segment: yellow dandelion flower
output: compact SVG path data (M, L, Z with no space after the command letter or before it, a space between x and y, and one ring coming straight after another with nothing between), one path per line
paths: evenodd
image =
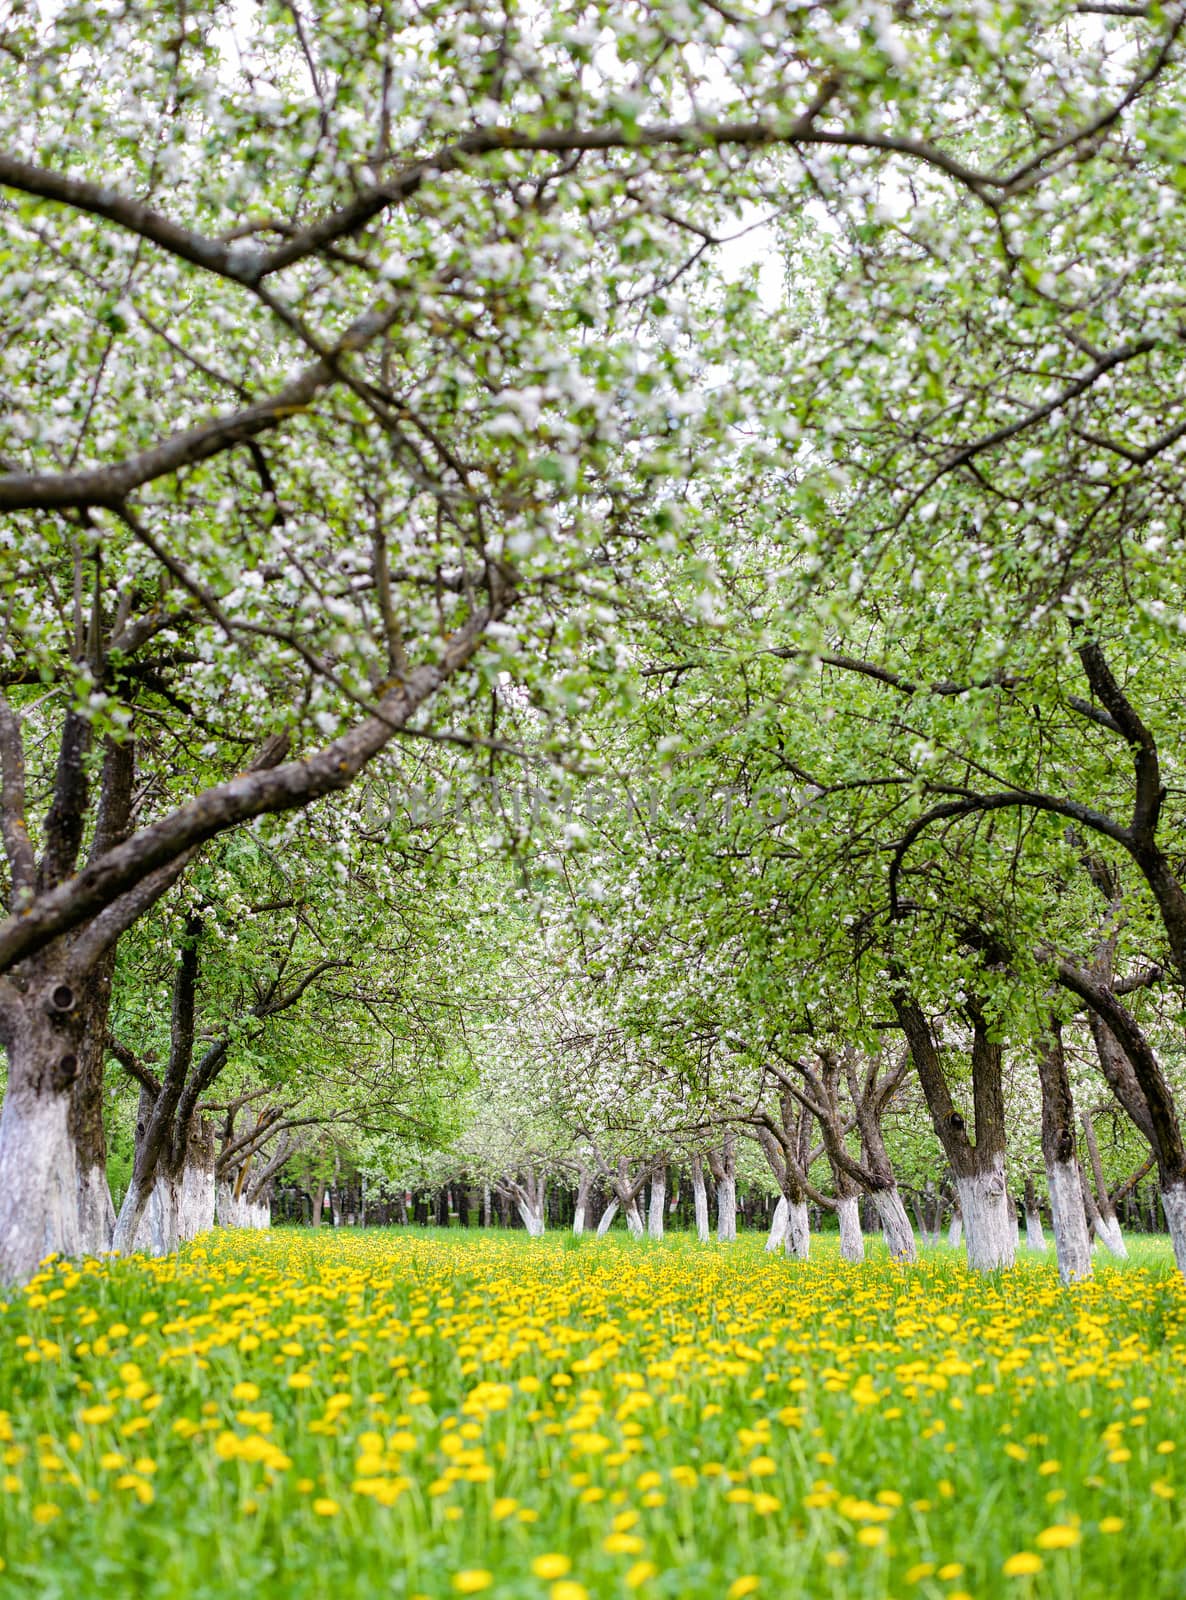
M1030 1576L1036 1574L1042 1570L1043 1564L1041 1557L1031 1551L1023 1551L1010 1556L1003 1564L1002 1570L1005 1576L1012 1577Z
M563 1578L571 1571L572 1563L569 1557L560 1553L545 1553L534 1558L530 1564L532 1573L538 1578L546 1580Z
M1055 1524L1043 1530L1036 1537L1035 1542L1039 1549L1048 1550L1070 1549L1079 1544L1080 1534L1077 1528L1064 1524Z
M454 1574L452 1581L454 1591L461 1594L476 1594L488 1588L493 1584L493 1575L486 1569L464 1569Z
M727 1600L741 1600L757 1591L760 1586L760 1577L751 1574L738 1577L730 1585L726 1592Z

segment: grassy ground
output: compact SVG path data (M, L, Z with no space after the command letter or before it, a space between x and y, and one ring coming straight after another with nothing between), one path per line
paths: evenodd
M972 1278L954 1253L938 1249L913 1270L894 1269L875 1245L863 1269L841 1263L827 1240L805 1266L768 1258L754 1236L728 1247L498 1234L294 1231L206 1236L173 1260L51 1267L0 1311L0 1595L94 1597L429 1597L472 1593L512 1600L887 1596L932 1600L1186 1595L1185 1440L1186 1292L1163 1241L1136 1241L1130 1265L1098 1265L1093 1283L1061 1291L1050 1259L1025 1255L1007 1277Z

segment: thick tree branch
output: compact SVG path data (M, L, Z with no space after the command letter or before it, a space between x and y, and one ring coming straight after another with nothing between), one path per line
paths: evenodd
M202 793L166 817L144 827L96 861L89 863L72 880L39 897L23 915L10 917L0 924L0 973L96 915L156 871L207 840L256 816L297 808L348 786L371 758L385 746L416 709L426 702L479 648L487 622L505 612L505 602L474 614L449 640L438 663L418 667L405 682L391 687L379 703L380 715L367 718L325 748L305 758L262 771L249 771Z

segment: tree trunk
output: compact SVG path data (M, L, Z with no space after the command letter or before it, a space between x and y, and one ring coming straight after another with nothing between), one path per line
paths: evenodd
M666 1187L666 1166L660 1165L655 1169L652 1179L647 1224L647 1231L650 1237L661 1240L664 1235L664 1226Z
M786 1197L780 1194L773 1215L767 1241L765 1248L768 1253L778 1252L784 1246L786 1237L788 1210L788 1203Z
M702 1160L699 1155L693 1155L691 1162L695 1225L698 1238L701 1243L707 1243L710 1233L708 1198L704 1177Z
M1026 1247L1034 1251L1046 1251L1046 1245L1036 1193L1032 1176L1027 1175L1025 1182Z
M579 1173L578 1185L574 1208L572 1230L574 1235L579 1236L584 1233L587 1219L589 1198L592 1181L592 1173L587 1167L581 1166Z
M43 971L29 977L23 992L9 998L0 1014L0 1041L7 1055L8 1078L0 1119L0 1283L28 1280L46 1255L77 1256L82 1246L79 1210L80 1179L76 1148L70 1134L71 1090L76 1079L86 1020L77 983Z
M737 1232L737 1214L736 1181L734 1174L729 1171L717 1183L717 1237L719 1242L732 1242L736 1240Z
M1042 1119L1042 1147L1060 1280L1066 1285L1091 1276L1091 1248L1077 1163L1073 1096L1066 1067L1059 1024L1052 1018L1038 1058Z
M313 1197L311 1226L318 1229L321 1225L326 1186L324 1177L319 1177Z
M785 1232L785 1247L787 1255L795 1259L805 1261L809 1259L810 1249L810 1233L807 1201L801 1197L796 1200L788 1200L787 1217Z
M871 1198L878 1215L891 1259L902 1262L913 1262L918 1258L914 1234L896 1183L889 1188L872 1190Z
M530 1237L541 1237L545 1231L543 1214L541 1208L522 1199L516 1199L516 1205L525 1228Z
M107 1176L107 1148L103 1117L103 1097L106 1044L116 952L114 944L99 960L80 986L85 1019L78 1052L79 1071L70 1093L69 1131L77 1159L79 1248L83 1254L96 1255L111 1251L115 1220L115 1212Z
M607 1233L615 1218L619 1207L619 1203L616 1197L611 1197L602 1214L597 1227L597 1237L602 1237Z
M140 1247L141 1226L153 1196L158 1164L155 1152L150 1162L145 1161L144 1141L157 1099L143 1086L140 1091L135 1129L135 1152L132 1175L119 1212L113 1234L112 1248L118 1254L127 1254ZM146 1251L156 1237L164 1235L165 1225L158 1205L157 1214L149 1224L144 1236Z
M957 1200L949 1226L947 1240L949 1248L958 1249L962 1241L963 1231L963 1224L959 1201L957 1193Z
M632 1237L641 1237L644 1233L644 1225L642 1216L636 1199L632 1199L626 1207L624 1212L628 1231Z
M49 1255L72 1256L80 1253L79 1186L74 1147L68 1132L69 1098L67 1093L31 1093L11 1078L0 1115L0 1283L23 1282L34 1275L40 1262Z
M937 1136L952 1167L961 1215L953 1220L950 1238L957 1244L961 1226L966 1235L967 1261L974 1270L989 1271L1012 1265L1015 1258L1016 1211L1010 1226L1009 1201L1005 1177L1006 1126L1001 1043L992 1038L988 1022L978 1002L969 997L963 1008L972 1026L971 1064L975 1143L969 1138L963 1116L953 1104L935 1033L917 1002L902 992L894 997L895 1010L909 1046Z
M838 1196L837 1205L840 1233L840 1253L842 1258L851 1262L863 1262L865 1255L864 1240L859 1212L859 1200L856 1192Z
M1049 1155L1046 1159L1047 1184L1050 1200L1052 1227L1060 1279L1065 1286L1092 1276L1091 1246L1077 1161L1053 1159Z
M1096 1236L1114 1256L1120 1259L1127 1259L1128 1253L1115 1210L1111 1202L1095 1132L1093 1119L1090 1111L1084 1111L1081 1118L1096 1190L1097 1215L1094 1220Z
M1015 1254L1014 1233L1016 1226L1016 1213L1010 1226L1009 1214L1012 1203L1007 1190L1003 1156L976 1173L956 1178L966 1242L968 1264L975 1271L990 1271L1013 1265Z
M1186 1276L1186 1184L1163 1187L1159 1193L1178 1269Z
M732 1242L736 1240L737 1230L736 1159L734 1138L731 1131L726 1133L721 1154L710 1152L709 1161L717 1187L717 1242Z
M185 1242L214 1228L216 1208L215 1142L213 1127L204 1118L195 1117L186 1146L178 1193L177 1234L179 1242Z

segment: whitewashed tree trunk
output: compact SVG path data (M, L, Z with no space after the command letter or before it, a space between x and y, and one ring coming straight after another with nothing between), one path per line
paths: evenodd
M115 1211L106 1172L102 1165L79 1169L78 1196L78 1247L81 1254L96 1256L111 1251L115 1222Z
M644 1234L644 1225L642 1216L636 1199L632 1199L625 1210L625 1215L627 1227L631 1236L640 1237Z
M152 1250L152 1242L163 1226L159 1215L150 1223L147 1218L156 1185L152 1183L138 1183L133 1177L122 1203L113 1232L112 1248L116 1254L127 1255L140 1248L150 1253L161 1253Z
M1015 1200L1006 1189L1006 1213L1014 1260L1020 1241L1018 1212Z
M1128 1253L1118 1217L1114 1214L1105 1217L1101 1212L1095 1220L1094 1229L1097 1238L1113 1256L1119 1259L1128 1259Z
M918 1258L915 1237L898 1187L895 1183L891 1188L873 1190L871 1197L881 1223L884 1236L891 1259L902 1262L913 1262Z
M950 1248L957 1249L962 1241L963 1229L962 1216L957 1209L951 1220L948 1231L948 1244Z
M788 1202L787 1217L784 1240L787 1255L798 1260L808 1260L810 1252L810 1232L808 1207L805 1199Z
M784 1195L780 1195L775 1208L765 1248L768 1253L776 1252L782 1248L785 1242L788 1210L788 1203Z
M612 1197L603 1212L597 1227L597 1236L600 1237L606 1234L614 1221L619 1207L619 1203L616 1197Z
M133 1248L143 1254L156 1257L167 1255L176 1249L178 1200L177 1183L163 1172L154 1177L134 1238Z
M666 1195L666 1170L661 1167L656 1169L652 1178L647 1221L647 1232L651 1238L662 1239L664 1234L665 1199Z
M517 1200L516 1205L529 1237L541 1237L544 1232L544 1220L541 1208L529 1204L522 1200Z
M997 1160L984 1171L956 1179L965 1234L968 1265L975 1271L990 1271L1014 1265L1016 1214L1006 1188L1003 1160ZM1010 1210L1013 1210L1013 1228L1010 1224Z
M706 1243L710 1235L709 1211L707 1194L701 1158L697 1156L692 1159L692 1177L695 1225L698 1238L701 1243Z
M1083 1193L1077 1162L1073 1159L1068 1161L1047 1161L1046 1169L1056 1255L1060 1278L1064 1285L1092 1277L1092 1249L1083 1201Z
M216 1223L222 1227L233 1227L238 1225L234 1219L235 1208L233 1192L233 1186L225 1180L217 1180L216 1185ZM319 1208L314 1199L313 1226L319 1225Z
M592 1180L592 1175L588 1168L582 1165L579 1170L578 1185L574 1208L573 1227L573 1235L580 1236L585 1231L588 1215L588 1203Z
M1027 1247L1033 1251L1045 1251L1047 1247L1040 1214L1037 1210L1026 1209L1026 1237Z
M864 1241L860 1218L858 1197L854 1194L838 1196L837 1205L840 1233L840 1253L843 1259L853 1262L863 1262L865 1256Z
M736 1180L734 1174L728 1174L718 1183L717 1202L717 1237L719 1242L732 1242L736 1240L737 1222Z
M40 1094L15 1089L6 1096L0 1115L0 1280L23 1281L34 1275L41 1260L49 1255L76 1256L80 1248L77 1160L68 1129L69 1094Z
M216 1186L213 1168L203 1163L190 1161L183 1167L178 1200L178 1240L184 1243L213 1228L216 1208Z
M1186 1277L1186 1184L1175 1184L1161 1189L1160 1196L1177 1265L1180 1272Z

